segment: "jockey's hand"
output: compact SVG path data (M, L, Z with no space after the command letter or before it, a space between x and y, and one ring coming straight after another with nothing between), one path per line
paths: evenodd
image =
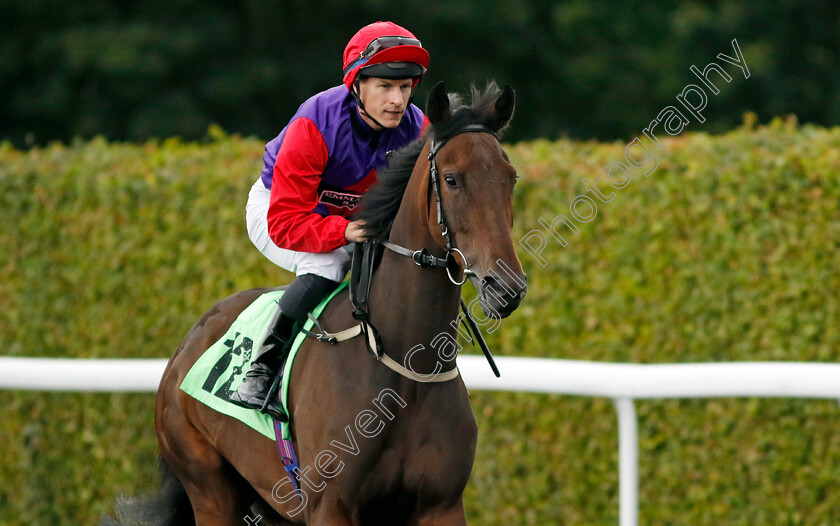
M368 239L370 237L364 229L364 221L358 220L360 221L353 221L348 224L345 231L345 238L348 243L362 242Z

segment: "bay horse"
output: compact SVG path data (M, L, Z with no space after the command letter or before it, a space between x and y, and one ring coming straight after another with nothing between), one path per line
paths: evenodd
M477 430L467 390L460 376L448 381L418 381L387 368L367 351L364 337L333 345L307 337L291 373L289 404L293 441L301 468L301 489L293 492L274 442L247 426L200 403L178 388L199 356L224 334L235 318L267 288L238 293L216 304L187 334L165 368L156 400L155 423L162 463L172 494L184 506L166 520L208 526L251 524L368 525L466 525L463 496L474 462ZM517 175L495 134L510 121L514 110L514 90L491 83L482 92L473 88L472 104L463 104L457 95L447 95L441 82L430 93L426 111L431 125L422 138L394 154L374 187L363 198L356 219L364 219L370 236L388 240L394 250L385 250L369 291L370 321L379 331L383 352L418 375L446 374L456 368L455 353L462 281L451 274L468 276L477 287L484 314L510 315L525 294L526 279L512 241L512 194ZM355 325L345 289L327 307L319 320L325 330L336 331ZM422 269L414 259L398 252L402 246L431 260L446 264ZM434 348L441 336L448 337L448 350Z

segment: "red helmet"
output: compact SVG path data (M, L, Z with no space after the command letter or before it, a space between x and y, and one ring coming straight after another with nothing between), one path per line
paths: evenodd
M419 40L409 31L395 23L378 21L362 28L352 37L345 48L343 57L344 83L350 90L360 73L369 76L398 79L413 78L416 84L428 68L429 54L422 46Z

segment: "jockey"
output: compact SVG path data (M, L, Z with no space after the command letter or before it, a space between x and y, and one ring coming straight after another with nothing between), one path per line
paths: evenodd
M428 122L422 112L410 102L413 89L427 70L430 56L411 32L391 22L377 22L361 28L348 42L343 55L344 83L320 93L304 102L281 133L266 145L262 173L251 189L246 209L248 234L255 246L273 263L297 275L283 295L254 361L243 382L230 400L238 405L265 410L277 418L283 418L276 401L265 404L273 378L284 357L282 353L296 321L300 321L342 281L349 267L351 243L366 240L362 222L349 219L361 196L375 182L376 172L386 164L386 155L417 139Z

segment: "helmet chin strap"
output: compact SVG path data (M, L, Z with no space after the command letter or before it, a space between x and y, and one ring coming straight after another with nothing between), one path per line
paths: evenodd
M363 103L360 96L359 87L360 80L357 78L354 84L354 88L351 92L353 95L356 101L361 113L381 128L374 131L384 131L386 128L367 112Z

